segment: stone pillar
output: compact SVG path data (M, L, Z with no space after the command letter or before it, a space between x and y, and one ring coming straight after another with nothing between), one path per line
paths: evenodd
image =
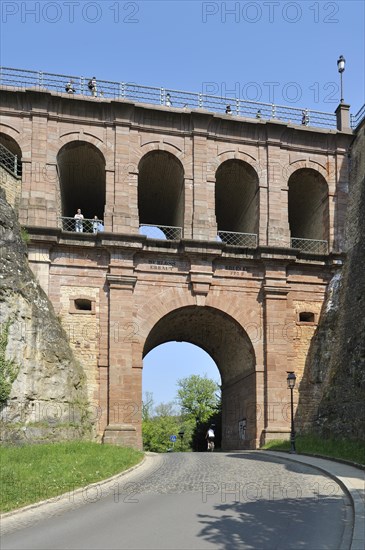
M285 266L275 265L266 265L266 273L263 287L264 299L264 335L265 357L265 395L264 418L265 427L261 436L261 445L271 439L278 439L289 436L290 424L287 417L287 406L288 402L287 385L288 356L291 352L292 345L288 336L288 319L287 296L290 289L286 282L286 271Z
M212 117L211 115L201 114L195 113L193 117L194 132L193 133L193 173L194 177L193 198L193 226L192 235L193 239L202 240L215 240L216 236L215 203L215 184L213 180L208 181L207 175L208 169L208 127Z
M350 116L350 105L342 103L340 103L335 112L337 121L337 129L340 131L351 131Z
M268 187L268 238L267 245L272 246L290 247L290 236L288 216L288 193L287 182L283 180L282 160L281 153L280 133L267 147L268 163L269 168L267 173ZM276 145L275 141L279 142Z
M124 266L114 267L111 273L106 276L109 284L109 388L108 425L105 430L102 442L137 447L141 447L140 411L141 389L141 369L133 369L133 291L137 278L129 273L131 266L131 258L123 260Z
M140 146L140 137L137 131L131 131L130 126L130 121L133 116L134 107L131 105L125 105L117 104L118 113L116 120L120 123L116 125L115 134L115 165L114 192L110 184L110 192L107 197L107 218L112 224L111 231L121 233L138 233L139 222L138 209L138 161L135 159L134 152L139 150Z

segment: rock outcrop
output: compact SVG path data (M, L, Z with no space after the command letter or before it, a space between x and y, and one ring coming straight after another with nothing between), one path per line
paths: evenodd
M1 441L29 440L36 441L90 436L92 432L92 425L89 419L85 379L82 368L75 359L67 341L67 337L54 313L53 307L48 298L36 281L27 261L26 234L21 230L13 210L6 200L4 192L0 188L0 239L1 253L0 276L0 325L2 332L0 356L1 372L1 381L3 392L1 404ZM15 377L8 399L3 399L8 381L3 369L10 365Z
M325 437L333 436L339 438L364 439L365 433L365 215L365 122L358 132L351 151L351 168L346 233L348 253L342 273L334 276L330 285L317 330L312 340L300 389L300 397L297 418L297 426L302 431L316 431Z

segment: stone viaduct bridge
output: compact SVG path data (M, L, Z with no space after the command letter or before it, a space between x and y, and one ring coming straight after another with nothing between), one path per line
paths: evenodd
M103 441L141 446L141 398L143 357L156 346L171 341L186 341L201 347L213 358L221 374L223 407L222 446L226 449L255 448L269 439L286 436L290 433L289 394L286 385L287 371L296 371L298 392L310 341L317 324L328 282L342 264L344 223L348 183L348 151L353 138L347 105L341 104L336 111L333 128L319 127L285 116L265 115L264 105L257 116L187 105L154 104L148 101L76 91L70 93L44 85L2 81L0 143L3 150L17 155L14 170L2 168L2 183L30 236L29 263L61 319L87 377L90 402L100 406L98 429ZM82 231L76 231L75 212L80 208L84 216ZM94 229L94 216L103 221L104 230ZM239 433L239 423L246 420L246 433Z

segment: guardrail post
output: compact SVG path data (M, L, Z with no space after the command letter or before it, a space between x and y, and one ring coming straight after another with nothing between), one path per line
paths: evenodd
M85 77L81 76L80 81L80 91L81 95L84 95L84 78Z
M275 119L276 117L276 107L273 103L272 105L271 118Z
M163 105L164 105L165 101L165 92L164 88L160 88L160 104Z
M43 83L43 74L40 70L38 73L38 83L39 87L42 87Z
M120 88L119 92L121 97L124 98L125 96L125 84L123 81L121 84L120 82L119 88Z
M198 104L199 108L202 108L203 104L203 100L202 95L200 92L198 95Z
M238 117L240 113L240 100L236 98L236 113Z

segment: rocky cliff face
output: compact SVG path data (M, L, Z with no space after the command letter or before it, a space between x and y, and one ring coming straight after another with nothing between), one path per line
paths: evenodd
M88 418L88 408L86 397L85 378L81 367L75 360L68 344L67 337L54 313L52 305L43 291L37 283L27 263L27 249L13 209L6 201L4 192L0 188L0 240L1 252L0 275L0 327L1 331L0 346L0 410L1 441L29 440L34 441L89 436L92 432L92 426ZM11 387L10 394L6 400L9 387L9 372L13 373L15 379Z
M300 390L297 425L303 431L315 430L324 436L344 437L358 439L365 438L365 250L365 124L363 123L352 146L351 157L351 167L346 234L348 253L341 275L337 273L332 280L316 333L312 341Z

